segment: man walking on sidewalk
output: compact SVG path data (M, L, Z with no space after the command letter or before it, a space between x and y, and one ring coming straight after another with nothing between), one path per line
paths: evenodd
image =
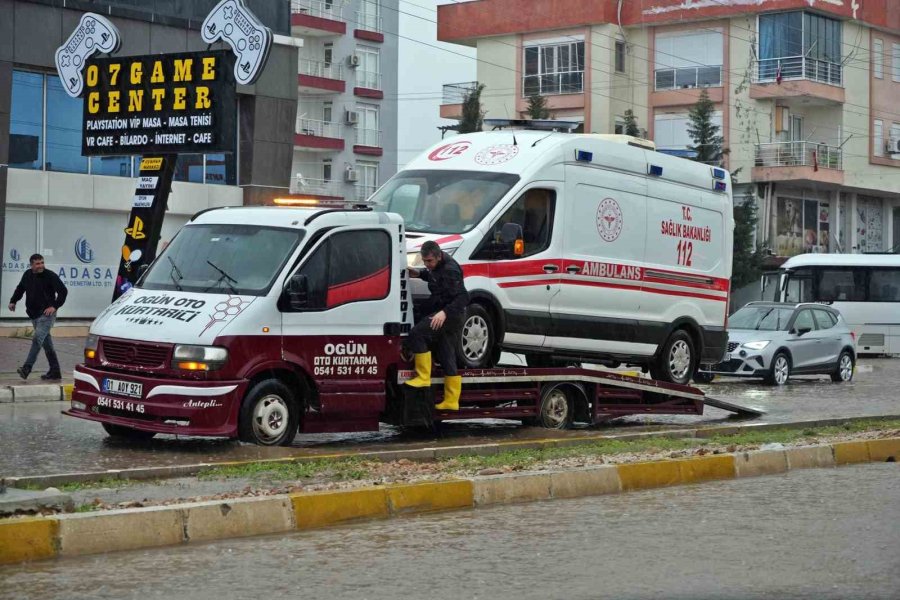
M18 301L25 295L26 299L26 313L32 321L34 328L31 348L23 366L18 368L17 373L26 380L43 346L49 363L49 371L40 378L46 380L61 380L60 367L50 333L55 321L57 311L65 302L67 295L67 289L57 274L45 269L44 258L41 254L33 254L29 260L31 269L24 273L10 300L9 311L14 312Z

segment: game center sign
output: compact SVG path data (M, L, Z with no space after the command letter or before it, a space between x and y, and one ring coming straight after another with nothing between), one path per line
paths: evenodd
M234 151L236 102L235 98L234 57L228 50L115 58L92 58L87 60L84 72L84 96L82 150L83 156L157 153L206 153Z

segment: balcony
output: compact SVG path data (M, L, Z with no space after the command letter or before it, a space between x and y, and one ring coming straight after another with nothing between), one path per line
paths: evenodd
M360 10L356 12L356 28L354 32L354 38L381 43L384 42L383 23L383 19L375 12L371 10Z
M343 150L345 145L342 135L342 126L334 122L300 118L296 122L295 147L314 152L330 152Z
M292 34L296 36L321 37L328 37L346 34L346 24L343 19L343 2L336 2L332 0L291 0L291 16Z
M309 95L343 93L347 87L344 79L342 65L335 63L326 63L322 61L300 58L298 64L298 93L302 95Z
M477 88L478 82L474 81L471 82L463 82L443 85L443 96L442 103L440 107L440 117L447 119L460 119L462 114L462 105L466 97Z
M371 156L383 156L383 151L381 137L381 131L373 129L357 128L355 144L352 151L356 154Z
M365 201L377 190L377 186L371 185L357 184L355 187L355 199L358 201Z
M583 93L584 70L580 71L571 71L533 75L524 75L522 84L523 98L527 98L533 95L549 95L578 94Z
M811 100L813 104L842 104L845 100L845 91L843 87L843 68L841 64L800 56L755 60L750 91L750 97L756 99L778 99L801 98Z
M798 141L760 144L756 145L755 160L751 178L754 182L772 181L811 181L839 185L843 183L842 152L840 148L817 142Z
M357 70L356 75L356 85L354 88L354 95L366 98L379 99L383 99L384 95L382 88L382 77L380 73L369 71Z
M320 179L301 177L295 177L294 185L291 186L291 193L320 198L332 199L333 198L343 198L341 183L327 179Z

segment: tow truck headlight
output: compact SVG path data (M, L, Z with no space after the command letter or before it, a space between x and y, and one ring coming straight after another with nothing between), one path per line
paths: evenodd
M84 358L88 360L96 359L97 355L97 351L99 342L99 337L93 334L89 334L85 339L84 352Z
M771 341L755 341L753 342L749 342L743 345L743 347L753 350L761 350L765 348Z
M228 353L225 348L210 346L180 345L176 345L173 354L173 366L181 370L196 371L206 371L215 370L221 368L227 360Z

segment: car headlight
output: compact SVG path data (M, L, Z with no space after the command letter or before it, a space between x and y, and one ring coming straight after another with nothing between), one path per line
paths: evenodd
M219 369L224 365L228 357L228 353L225 348L210 346L182 345L176 345L173 354L173 366L179 369L191 371L206 371Z
M765 348L771 341L755 341L753 342L749 342L743 345L743 347L754 350L761 350Z
M85 339L84 350L84 357L89 360L97 358L97 352L99 341L99 336L93 334L89 334Z

